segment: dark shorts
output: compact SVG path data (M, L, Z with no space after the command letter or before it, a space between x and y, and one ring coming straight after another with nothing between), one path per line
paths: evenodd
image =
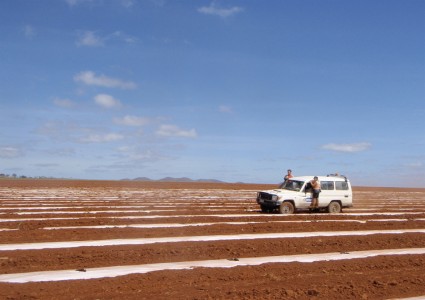
M320 190L313 190L313 198L319 198Z

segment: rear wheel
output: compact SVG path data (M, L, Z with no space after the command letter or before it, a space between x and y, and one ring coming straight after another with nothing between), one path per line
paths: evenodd
M330 203L328 207L328 212L332 214L336 213L340 213L341 211L341 206L339 202L335 201L334 201Z
M288 202L283 202L280 206L279 210L281 214L293 214L295 212L295 208L293 204L292 203L287 201Z

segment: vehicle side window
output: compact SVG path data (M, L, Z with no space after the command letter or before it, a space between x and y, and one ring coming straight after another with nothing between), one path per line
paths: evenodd
M307 182L304 188L304 192L308 193L312 192L312 187L310 182Z
M334 190L334 182L332 181L322 181L321 184L321 189L324 190Z
M340 182L336 182L336 190L347 190L349 189L348 187L348 183L346 182L342 182L342 181Z
M299 191L301 188L303 183L301 182L294 182L293 184L293 188L295 191Z

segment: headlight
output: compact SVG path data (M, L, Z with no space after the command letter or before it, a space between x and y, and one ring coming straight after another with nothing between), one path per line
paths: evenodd
M273 195L272 198L273 201L277 201L279 197L277 195Z

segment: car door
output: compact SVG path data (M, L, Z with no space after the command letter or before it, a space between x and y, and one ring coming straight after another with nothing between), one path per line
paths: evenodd
M298 197L299 198L298 205L296 205L300 208L307 208L311 205L312 199L312 191L311 186L309 182L306 182L303 187L300 191Z
M339 196L337 194L335 190L335 182L331 180L326 180L328 181L322 181L321 184L321 191L322 191L319 196L319 206L322 207L327 207L331 201L335 200L339 200Z

